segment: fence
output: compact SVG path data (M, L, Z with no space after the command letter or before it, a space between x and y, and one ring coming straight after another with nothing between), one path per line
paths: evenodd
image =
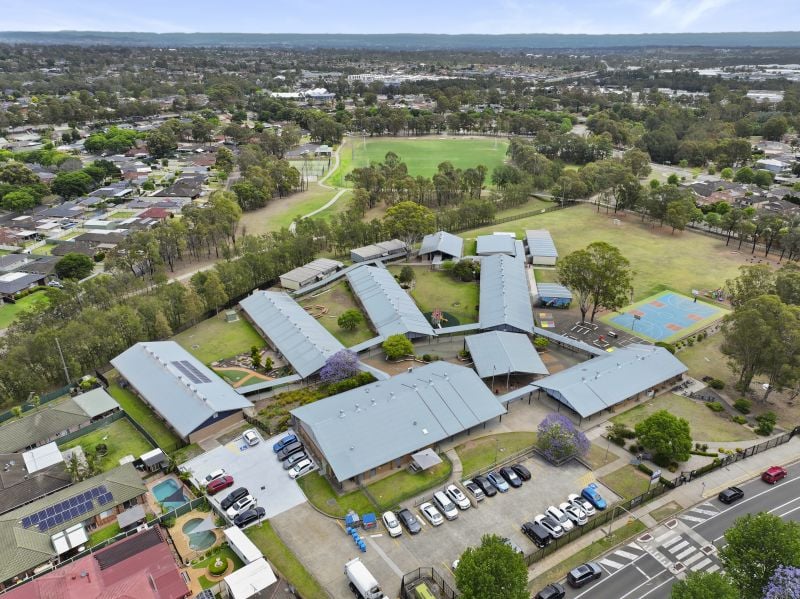
M454 599L458 596L456 591L450 587L448 583L442 578L434 568L430 567L423 567L404 575L402 579L400 593L400 599L417 599L418 596L414 589L421 584L426 584L435 588L431 589L435 597L440 597L444 599Z
M39 397L39 406L43 405L53 400L61 397L70 392L71 386L68 385L47 393L41 394ZM0 424L15 417L13 410L9 410L0 414ZM21 404L22 413L35 409L37 406L32 403L25 403Z
M571 201L564 201L564 202L548 207L499 218L494 218L488 221L477 221L463 224L463 225L454 227L452 226L448 227L448 231L452 233L456 233L470 230L478 228L493 226L527 218L539 215L564 209L570 206L577 205L577 202Z
M87 425L75 431L66 434L55 439L56 443L60 445L73 440L112 423L127 416L121 409L101 419L94 421Z

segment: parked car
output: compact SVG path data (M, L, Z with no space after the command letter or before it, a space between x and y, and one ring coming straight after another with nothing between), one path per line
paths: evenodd
M226 471L223 469L220 469L213 471L204 477L201 482L205 487L212 481L225 475Z
M583 509L571 503L566 502L559 504L559 510L563 512L572 522L574 524L578 526L582 526L586 524L588 520L587 516Z
M488 474L486 478L499 492L504 493L509 490L509 485L498 472L493 471Z
M402 509L398 512L397 516L401 523L408 531L412 535L419 533L421 530L421 526L418 520L409 509Z
M288 471L290 478L295 479L308 473L315 469L315 464L309 459L307 458L299 462Z
M511 487L518 488L522 486L522 480L517 474L511 467L504 467L499 470L500 474L503 478Z
M722 491L718 494L718 498L722 503L729 504L740 499L744 497L744 492L739 487L732 486Z
M566 532L572 531L575 525L569 517L563 512L559 509L554 506L549 506L545 512L545 514L549 516L558 522Z
M264 517L265 515L265 509L261 507L253 507L235 516L233 521L236 526L241 528Z
M588 500L581 496L576 494L570 494L567 498L568 502L580 508L584 511L587 516L592 516L596 514L596 511L594 507Z
M255 503L255 498L249 494L244 497L240 499L235 502L227 509L226 513L229 518L233 518L240 513L242 513L251 507L253 507Z
M437 526L441 525L445 521L442 515L431 502L426 502L420 505L420 511L429 522L433 526Z
M289 456L282 462L282 466L284 470L288 470L296 464L301 461L308 458L308 456L305 451L300 451Z
M206 490L209 495L213 495L233 485L234 481L233 477L229 475L225 475L219 478L216 478L209 482L207 486L206 485Z
M536 545L541 548L546 546L551 542L552 538L549 532L539 524L534 522L525 522L521 528L522 532Z
M273 452L276 453L280 452L285 446L295 442L298 440L296 435L293 432L281 438L281 439L273 445Z
M299 442L295 442L285 446L278 452L277 457L279 461L283 461L291 455L298 452L303 450L304 448L303 444Z
M584 498L597 510L602 510L606 509L607 505L605 501L597 491L597 490L591 487L587 487L582 490L581 495Z
M602 574L602 570L598 564L594 562L587 562L570 571L567 576L567 580L570 585L575 588L579 588L591 581L600 578Z
M778 482L787 476L787 471L783 467L777 466L772 466L761 475L762 480L770 484L774 484Z
M516 553L518 553L524 555L524 551L509 538L505 537L502 538L503 543L509 546Z
M536 594L534 599L564 599L566 593L564 587L557 583L550 583Z
M433 500L437 508L444 516L448 520L453 520L458 518L458 510L455 505L444 492L439 491L434 493Z
M558 538L564 535L564 530L558 522L549 516L539 514L534 518L534 522L543 528L553 538Z
M231 507L234 503L245 496L249 493L247 488L243 487L239 487L233 491L228 494L220 503L220 507L224 510L226 510Z
M250 446L255 446L260 442L261 438L258 434L255 429L249 429L244 432L242 436L244 441Z
M464 480L463 483L464 487L471 493L477 502L483 501L486 496L481 487L477 483L472 480Z
M475 483L480 489L486 497L494 497L497 493L497 489L485 476L479 475L473 479Z
M511 466L514 471L523 481L527 481L531 479L531 473L526 467L521 464L515 464Z
M52 280L47 283L47 286L54 288L63 289L63 286L64 287L62 283L56 280Z
M453 501L459 509L464 510L471 508L471 503L464 493L453 483L446 488L446 495Z
M383 513L382 520L384 525L389 533L390 537L396 537L402 535L402 528L399 521L395 515L392 511L388 511Z

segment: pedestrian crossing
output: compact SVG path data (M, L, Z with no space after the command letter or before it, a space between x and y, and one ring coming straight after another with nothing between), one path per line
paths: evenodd
M598 561L609 573L620 569L642 556L645 552L637 543L630 543L609 554L604 558Z
M686 523L693 524L699 524L712 517L717 515L720 511L712 504L707 502L689 509L685 512L677 516L678 519Z
M699 571L714 572L720 569L719 564L715 562L714 554L708 552L709 543L700 543L703 539L693 531L687 530L671 530L655 538L656 546L649 552L664 565L669 564L668 568L675 573L690 571L695 572Z

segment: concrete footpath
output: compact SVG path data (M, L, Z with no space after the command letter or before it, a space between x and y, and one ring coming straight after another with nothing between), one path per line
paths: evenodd
M649 529L658 523L650 514L656 509L673 502L686 509L710 497L716 496L722 489L739 484L756 477L770 466L777 465L788 465L800 460L800 436L796 436L786 443L722 468L665 493L656 499L632 511L634 517L641 520ZM532 580L579 550L604 537L608 532L608 526L603 526L586 534L549 555L529 568L528 577ZM612 531L620 528L629 522L631 516L620 511L615 521L611 526Z

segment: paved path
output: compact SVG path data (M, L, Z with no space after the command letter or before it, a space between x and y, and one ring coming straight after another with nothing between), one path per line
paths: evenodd
M339 155L341 150L347 141L346 137L333 155L334 159L334 163L332 167L317 183L321 187L332 190L338 190L331 200L321 207L301 216L300 219L305 219L313 216L326 210L335 204L338 200L347 190L346 188L339 188L325 184L325 182L338 168L340 163L340 159ZM291 233L294 233L296 229L296 221L290 224L288 228Z

